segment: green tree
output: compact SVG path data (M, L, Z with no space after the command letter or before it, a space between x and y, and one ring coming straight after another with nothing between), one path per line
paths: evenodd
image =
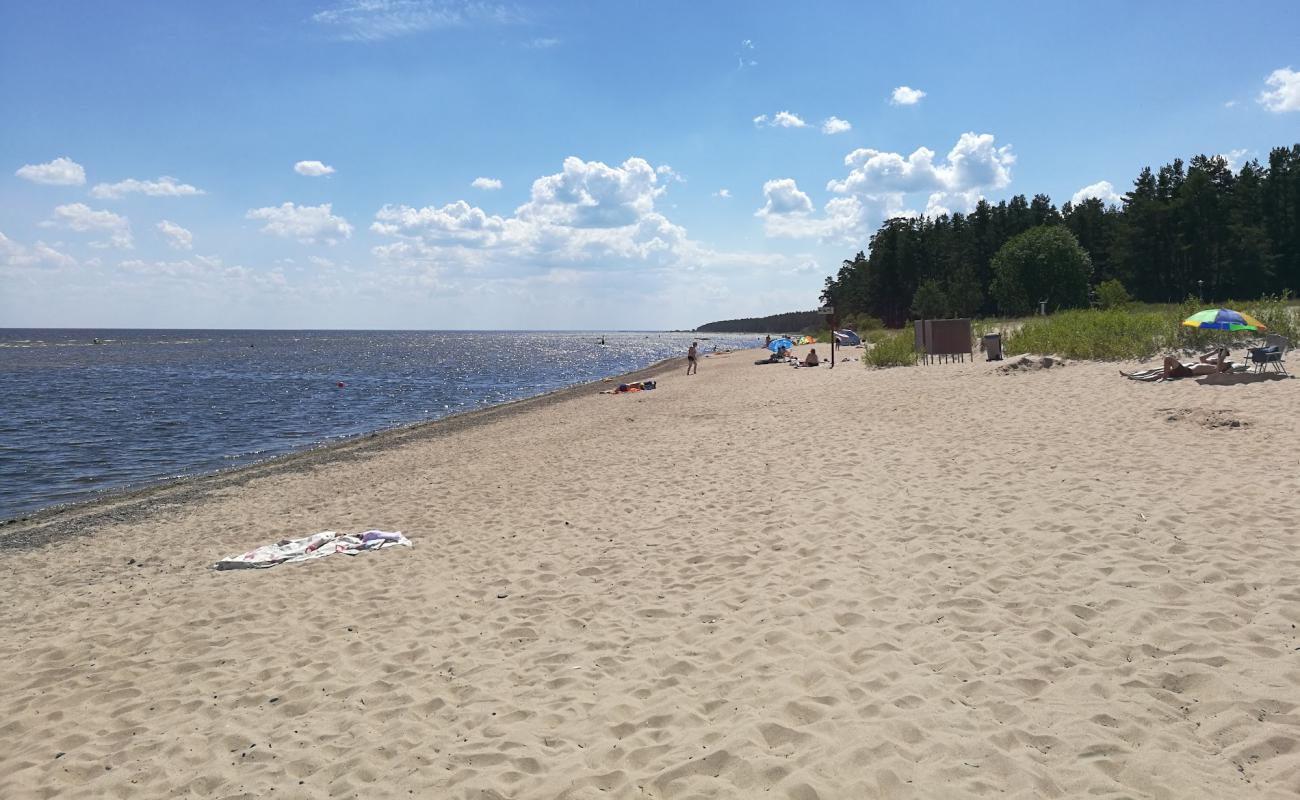
M948 297L937 280L929 279L920 284L914 295L911 310L915 318L925 319L947 318L950 309Z
M984 293L976 277L974 270L968 267L961 267L949 279L946 292L952 314L957 318L973 317L978 314L984 302Z
M1003 299L995 291L994 257L1012 238L1036 227L1055 226L1068 229L1091 259L1093 282L1120 281L1137 301L1177 302L1204 289L1206 301L1300 292L1300 144L1271 149L1265 164L1252 160L1235 173L1222 157L1199 155L1187 161L1176 159L1156 170L1143 168L1118 207L1092 198L1056 209L1046 195L1014 196L995 205L981 199L969 213L945 214L935 218L896 218L885 221L871 238L868 248L843 264L837 275L827 280L823 297L845 313L868 314L896 327L907 321L922 285L932 281L947 298L947 311L960 316L994 313ZM1038 296L1021 286L1027 295L1012 302L1036 310ZM1074 302L1047 292L1054 307ZM932 285L921 296L933 296ZM1004 292L1014 288L1000 282Z
M1122 307L1132 302L1131 296L1119 280L1112 279L1098 284L1096 292L1098 306L1103 309L1109 309Z
M1037 309L1040 300L1046 300L1050 310L1086 306L1088 299L1089 280L1092 270L1090 258L1070 232L1060 225L1046 225L1031 229L1009 240L994 257L992 266L994 275L991 291L1003 313L1017 316L1031 313Z

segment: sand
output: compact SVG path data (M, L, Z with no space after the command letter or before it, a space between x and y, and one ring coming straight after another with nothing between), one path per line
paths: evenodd
M0 797L629 798L1294 797L1300 790L1300 493L1300 381L1131 383L1101 363L1002 373L984 361L872 372L851 361L831 370L752 365L755 352L705 358L696 377L674 364L654 392L610 397L585 389L496 413L63 512L0 528L0 593L9 607L0 625ZM219 557L284 537L371 528L403 530L416 546L261 571L217 572L204 568Z

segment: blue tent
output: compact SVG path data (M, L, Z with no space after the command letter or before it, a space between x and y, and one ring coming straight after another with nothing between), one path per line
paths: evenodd
M834 331L834 336L838 344L848 346L855 346L861 344L861 339L854 331L846 329Z
M774 353L783 348L790 350L793 346L793 342L788 338L783 337L772 340L768 346L769 350Z

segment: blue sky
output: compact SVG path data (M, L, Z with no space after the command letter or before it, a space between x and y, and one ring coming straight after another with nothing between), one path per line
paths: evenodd
M430 0L321 0L317 2L4 2L0 15L0 326L338 328L664 328L813 307L824 278L860 249L886 215L966 211L975 201L1044 192L1060 205L1082 191L1111 199L1124 192L1141 167L1201 153L1222 154L1238 163L1300 140L1300 16L1288 2L1023 4L1003 3L509 3Z

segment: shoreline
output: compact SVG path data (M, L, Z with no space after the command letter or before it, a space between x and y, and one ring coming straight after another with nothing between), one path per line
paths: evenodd
M581 396L594 387L653 379L685 366L685 357L670 357L637 370L438 418L377 430L214 471L178 476L140 486L129 486L107 490L101 495L80 501L43 507L16 517L0 519L0 552L44 547L56 541L89 533L94 526L102 524L130 524L148 515L156 504L190 503L221 489L246 485L251 480L287 473L307 471L327 464L368 457L385 450L415 442L449 436L474 427L486 425Z

